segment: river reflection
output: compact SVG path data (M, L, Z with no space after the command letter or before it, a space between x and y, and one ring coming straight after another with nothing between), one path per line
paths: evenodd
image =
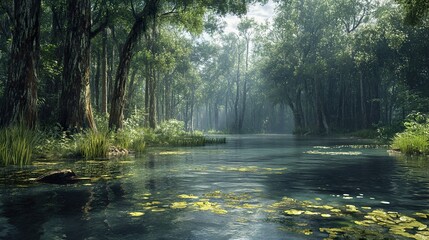
M429 186L428 161L387 155L386 149L368 148L366 142L350 139L314 138L298 138L288 135L245 135L228 137L227 144L193 148L156 149L139 157L104 161L80 161L38 162L35 166L23 168L8 167L0 169L0 238L5 239L321 239L326 238L377 239L381 236L387 239L423 239L429 232L426 228L429 206ZM92 180L68 185L55 185L32 183L27 180L47 171L62 168L72 168L79 176L92 178Z

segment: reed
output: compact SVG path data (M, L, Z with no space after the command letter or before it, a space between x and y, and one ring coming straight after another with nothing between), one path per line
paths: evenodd
M146 148L146 144L143 138L138 138L134 140L131 145L132 150L133 150L138 153L140 153L144 152Z
M6 165L19 165L21 166L30 164L31 162L34 150L38 143L39 139L36 131L28 129L28 128L22 125L17 125L15 126L8 127L0 130L0 160L1 164Z
M110 146L108 132L101 132L89 131L84 133L78 138L77 143L77 150L80 155L87 159L98 158L107 158L109 149Z

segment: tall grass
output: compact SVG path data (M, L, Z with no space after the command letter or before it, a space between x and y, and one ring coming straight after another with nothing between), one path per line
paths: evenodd
M392 149L398 150L406 154L422 154L429 155L429 118L425 115L420 113L416 113L409 116L404 124L406 128L404 132L398 133L394 138L391 145Z
M417 133L410 134L409 132L405 132L397 135L394 139L392 143L392 148L400 151L406 154L412 155L415 154L429 154L429 136L422 134L415 134Z
M87 159L98 158L107 158L109 149L110 146L108 132L103 132L87 131L77 138L77 152L85 158Z
M34 131L29 129L22 125L17 125L6 128L0 130L0 163L4 165L26 165L31 163L33 152L37 144L39 139L37 133Z
M144 152L146 148L146 144L144 138L137 138L136 140L135 138L131 145L131 149L138 153L140 153Z

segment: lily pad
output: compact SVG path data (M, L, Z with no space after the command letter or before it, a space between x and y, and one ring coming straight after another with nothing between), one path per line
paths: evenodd
M180 198L185 199L197 199L200 197L196 196L192 195L194 194L182 194L177 196Z
M129 212L129 215L133 217L139 217L144 215L146 213L142 212Z
M182 209L187 207L187 203L185 202L173 202L171 206L172 209Z
M300 215L304 213L304 212L303 210L289 209L291 210L286 210L283 212L289 215Z

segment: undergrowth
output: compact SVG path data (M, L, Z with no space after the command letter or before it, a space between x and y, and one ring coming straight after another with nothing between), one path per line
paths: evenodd
M391 147L396 150L398 150L406 154L429 154L429 119L427 115L420 113L413 113L407 117L407 119L404 124L406 130L397 134L393 139Z
M19 166L30 164L33 154L35 147L38 143L39 139L37 132L33 130L27 128L22 125L17 125L6 128L0 130L0 162L4 165L21 165Z

